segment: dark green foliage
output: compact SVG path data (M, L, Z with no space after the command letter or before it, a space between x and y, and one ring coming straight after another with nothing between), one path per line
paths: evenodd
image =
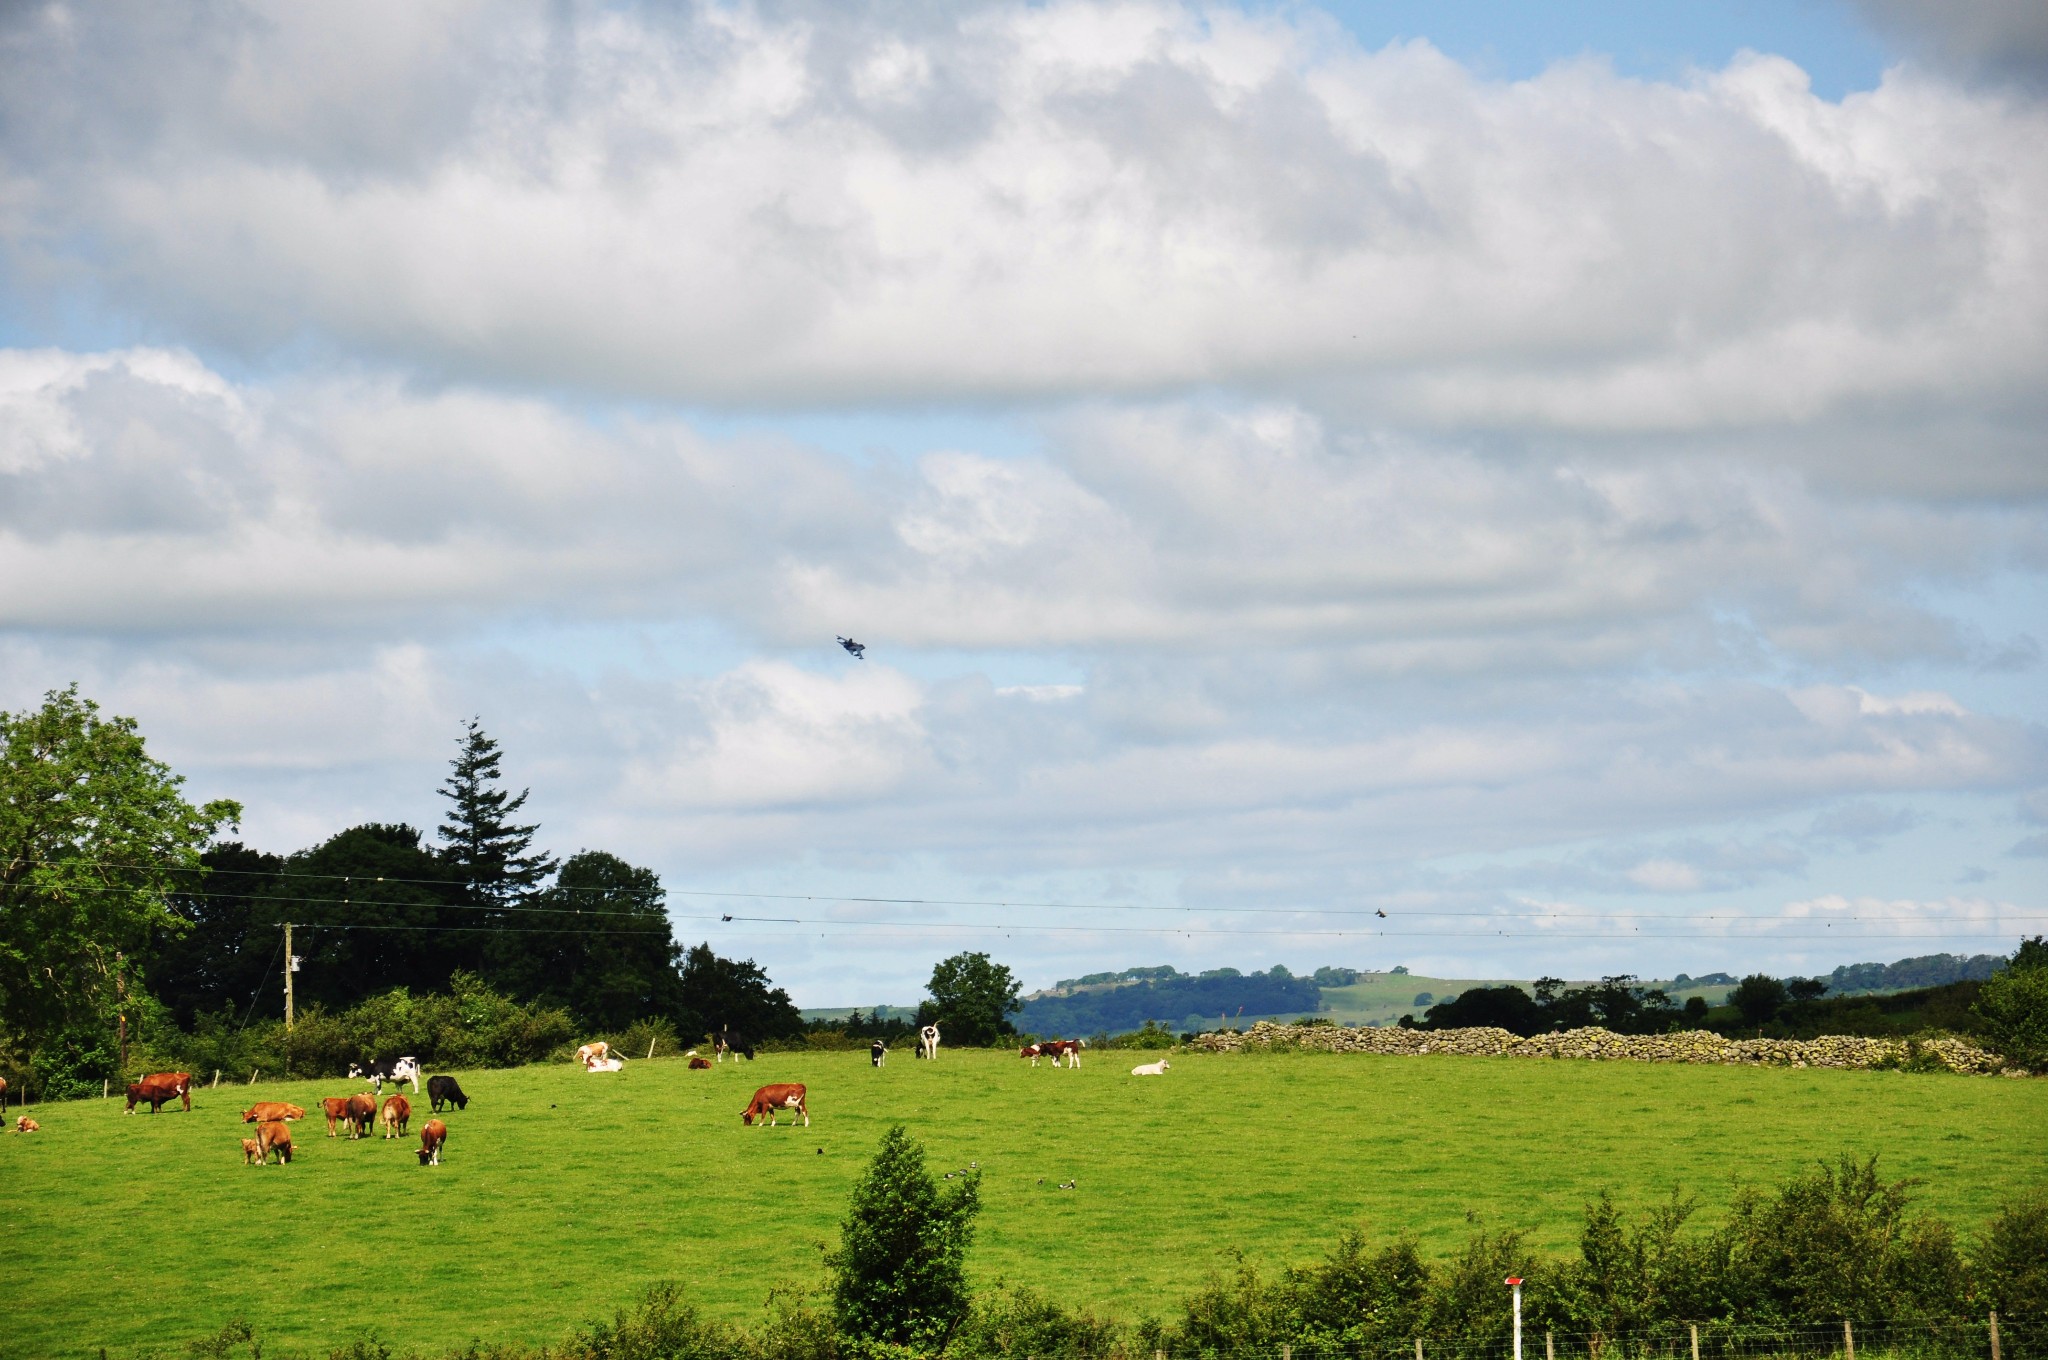
M1908 1212L1912 1182L1885 1183L1878 1177L1875 1156L1862 1162L1845 1155L1835 1164L1789 1181L1772 1194L1751 1191L1737 1197L1728 1222L1709 1245L1717 1284L1716 1314L1730 1321L1808 1325L1853 1318L1869 1321L1918 1321L1950 1316L1970 1293L1967 1269L1948 1226Z
M702 1319L693 1307L683 1301L681 1288L670 1281L653 1285L634 1308L620 1310L610 1325L599 1323L579 1332L553 1354L560 1360L718 1360L744 1353L745 1348L731 1329Z
M2048 1070L2048 941L2039 935L2022 941L2007 968L1983 983L1975 1008L1984 1040L1996 1051L2013 1063L2036 1070Z
M986 953L962 952L936 963L927 988L931 1000L918 1011L920 1023L938 1023L946 1042L973 1047L990 1046L1017 1033L1008 1017L1023 1009L1018 999L1021 988L1007 967L993 962Z
M569 1010L587 1026L606 1031L620 1030L645 1016L678 1016L686 1009L677 968L683 950L673 939L659 876L604 852L584 851L564 862L553 885L535 894L527 905L538 910L491 937L489 974L496 986L516 996Z
M511 820L527 801L528 789L513 797L499 786L501 753L498 744L484 733L478 719L468 721L458 754L451 762L451 773L440 791L452 804L448 821L438 828L441 843L440 854L467 888L469 901L478 906L503 907L522 899L555 871L556 862L544 853L531 851L536 825L518 825Z
M1730 994L1729 1001L1749 1026L1761 1026L1775 1018L1789 999L1785 985L1777 979L1763 974L1753 974L1744 978Z
M706 942L690 949L684 958L677 991L679 1005L677 1025L682 1037L691 1042L723 1027L744 1038L756 1041L795 1037L806 1031L802 1016L784 989L772 987L765 971L752 961L728 960L717 955Z
M238 1016L247 1012L252 999L271 994L272 1004L265 1013L278 1013L281 930L277 927L278 911L268 899L282 894L279 876L285 866L284 858L230 842L209 847L201 856L207 876L173 898L173 909L190 924L183 930L159 930L144 975L149 991L166 1004L181 1026L191 1027L201 1013L232 1009Z
M2005 1353L2019 1360L2037 1360L2048 1355L2048 1194L2038 1191L2023 1195L2008 1205L1988 1228L1975 1260L1984 1303L2004 1318Z
M294 982L298 1005L341 1009L394 988L422 992L444 989L455 970L479 970L488 936L480 913L465 909L462 875L423 846L420 832L409 825L370 823L345 830L313 848L289 855L267 901L257 907L272 922L295 921L294 949L305 961ZM256 1015L282 1017L281 986L263 989Z
M1473 988L1430 1007L1419 1027L1427 1029L1497 1027L1525 1037L1544 1032L1598 1026L1623 1034L1665 1033L1679 1023L1683 1014L1662 990L1645 988L1631 975L1615 975L1583 988L1569 988L1561 979L1545 977L1536 982L1533 995L1514 984Z
M965 1318L970 1303L963 1266L979 1204L979 1174L968 1174L943 1196L926 1166L922 1148L898 1124L886 1132L876 1156L854 1190L838 1249L828 1257L833 1276L832 1313L842 1333L854 1339L920 1346L942 1345Z

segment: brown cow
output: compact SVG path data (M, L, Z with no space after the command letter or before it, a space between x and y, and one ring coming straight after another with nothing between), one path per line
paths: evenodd
M243 1138L241 1142L244 1155L245 1165L257 1164L263 1155L262 1145L257 1138Z
M36 1121L26 1115L22 1115L16 1120L15 1133L33 1133L39 1131L40 1126Z
M348 1098L345 1117L349 1124L351 1141L366 1136L377 1115L377 1101L374 1094L359 1093Z
M440 1165L440 1151L447 1137L447 1126L439 1119L431 1119L422 1127L422 1145L417 1154L421 1165Z
M688 1070L709 1070L713 1065L711 1061L698 1057L691 1057L688 1062Z
M270 1121L258 1125L259 1160L267 1164L270 1154L276 1153L280 1165L288 1163L292 1160L293 1146L288 1124L283 1121Z
M304 1118L305 1112L303 1108L284 1102L258 1102L250 1109L242 1112L241 1117L243 1123L256 1123L280 1120L294 1120Z
M749 1105L743 1113L743 1123L751 1126L757 1116L763 1117L765 1126L774 1127L778 1111L789 1110L801 1115L805 1128L809 1126L808 1112L805 1103L807 1091L802 1083L778 1083L763 1086L756 1091Z
M386 1139L401 1137L407 1130L410 1116L410 1105L404 1096L395 1093L384 1101L381 1116Z
M348 1118L348 1110L352 1097L322 1098L321 1102L327 1121L327 1137L335 1138L337 1122Z
M127 1086L127 1104L124 1113L132 1114L140 1101L148 1101L152 1113L157 1113L162 1105L176 1099L182 1099L184 1111L190 1112L191 1074L183 1072L150 1074Z

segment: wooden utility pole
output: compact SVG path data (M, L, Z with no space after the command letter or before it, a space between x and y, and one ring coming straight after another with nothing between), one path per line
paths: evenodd
M294 1018L294 1001L293 976L295 961L292 936L293 923L286 921L284 925L284 1012L287 1031L292 1029Z
M1989 1313L1989 1337L1991 1360L2001 1360L2000 1332L1997 1312L1994 1310Z

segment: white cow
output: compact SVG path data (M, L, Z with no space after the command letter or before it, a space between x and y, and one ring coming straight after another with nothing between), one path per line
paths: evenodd
M940 1029L933 1022L922 1027L919 1032L918 1057L926 1059L935 1059L940 1040Z
M622 1071L624 1064L623 1060L616 1058L595 1059L585 1064L586 1071L592 1073L609 1073Z
M1137 1065L1131 1071L1132 1076L1163 1075L1170 1067L1170 1062L1164 1058L1154 1063Z

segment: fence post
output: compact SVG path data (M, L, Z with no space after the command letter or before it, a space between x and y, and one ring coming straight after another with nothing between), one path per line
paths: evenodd
M252 1086L255 1082L260 1071L260 1069L252 1069L252 1074L249 1080L248 1084Z
M1991 1360L2001 1360L2001 1351L1998 1315L1995 1309L1989 1313L1989 1333Z
M1415 1338L1415 1354L1416 1360L1424 1360L1423 1341L1419 1336Z
M1699 1339L1698 1327L1696 1323L1689 1324L1691 1351L1691 1360L1700 1360Z
M107 1098L110 1084L108 1079L103 1078L103 1089L102 1096L103 1100Z
M1846 1360L1855 1360L1855 1351L1852 1324L1846 1317L1843 1321L1844 1349Z
M1287 1343L1283 1343L1281 1350L1281 1360L1291 1360L1291 1344Z
M221 1073L221 1069L216 1069L213 1078L210 1089L217 1089Z
M1546 1328L1545 1335L1545 1360L1555 1360L1553 1345L1553 1341L1552 1332Z

